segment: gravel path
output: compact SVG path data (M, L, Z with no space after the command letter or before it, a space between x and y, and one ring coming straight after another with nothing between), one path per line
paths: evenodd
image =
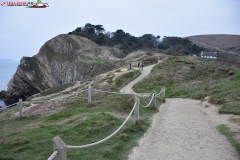
M189 160L235 160L239 159L238 155L236 151L227 140L224 136L219 133L216 128L217 123L213 122L213 118L211 117L203 111L204 108L200 106L200 101L188 99L174 98L176 99L167 99L165 104L160 107L160 111L154 116L152 124L150 128L140 140L139 142L139 146L135 147L132 152L129 156L129 160Z
M156 64L152 64L154 65L150 65L143 68L143 71L141 71L142 74L137 78L129 83L129 84L123 87L120 91L122 93L133 93L137 94L132 90L133 85L137 83L144 78L149 74L151 70ZM135 68L133 69L137 69L139 68Z

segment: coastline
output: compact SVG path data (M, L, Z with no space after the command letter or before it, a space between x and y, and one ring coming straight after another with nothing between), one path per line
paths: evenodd
M11 102L7 102L7 104L4 100L4 98L0 98L0 109L7 109L8 107L7 106L11 105L17 102L18 101Z
M7 85L13 76L16 71L19 64L19 62L17 61L5 59L0 59L0 72L1 78L0 89L1 87L0 91L5 90L3 91L7 91ZM9 102L5 103L4 100L4 98L0 98L0 106L1 106L0 108L5 109L10 105L15 103L17 102Z

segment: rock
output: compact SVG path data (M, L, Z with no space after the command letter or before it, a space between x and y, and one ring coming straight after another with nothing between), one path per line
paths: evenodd
M229 71L228 75L229 73L229 76L235 75L236 74L232 71Z
M0 98L5 98L7 92L3 90L0 92Z
M7 102L15 101L19 99L23 99L24 100L31 95L39 93L48 88L63 84L65 84L76 81L86 81L97 75L108 71L120 66L124 62L117 58L112 55L113 51L116 54L122 52L115 47L106 47L99 46L90 40L86 39L86 38L73 35L63 34L59 35L48 41L42 46L38 54L37 54L32 57L23 57L21 60L16 72L11 79L8 84L8 88L6 93L5 100Z
M196 69L196 66L192 65L190 68L192 69Z
M209 72L213 73L214 71L215 73L215 69L209 69Z
M203 100L209 102L210 97L208 96L203 99Z

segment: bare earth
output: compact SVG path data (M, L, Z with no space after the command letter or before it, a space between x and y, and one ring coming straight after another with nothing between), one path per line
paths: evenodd
M175 98L173 99L167 99L165 104L160 107L160 111L154 116L152 124L150 128L140 140L139 142L139 146L135 147L132 152L129 156L129 160L163 160L167 159L172 160L181 160L185 159L190 160L190 159L195 160L197 159L202 160L237 160L239 159L238 155L236 151L227 140L224 136L219 133L216 128L216 127L229 117L226 115L221 116L217 114L218 110L218 107L213 106L210 104L196 100L188 99ZM207 108L203 107L207 104L210 106Z

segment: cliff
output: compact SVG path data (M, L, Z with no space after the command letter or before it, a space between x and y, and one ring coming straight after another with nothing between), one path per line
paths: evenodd
M5 99L5 101L15 101L21 98L24 100L28 97L32 95L40 92L46 89L51 87L76 81L85 81L90 79L94 76L108 71L118 67L121 63L120 59L116 58L114 55L120 54L123 52L116 47L105 47L99 46L93 42L85 38L73 35L61 34L48 41L41 47L39 53L32 57L23 57L21 60L16 72L13 76L8 84L8 87Z

